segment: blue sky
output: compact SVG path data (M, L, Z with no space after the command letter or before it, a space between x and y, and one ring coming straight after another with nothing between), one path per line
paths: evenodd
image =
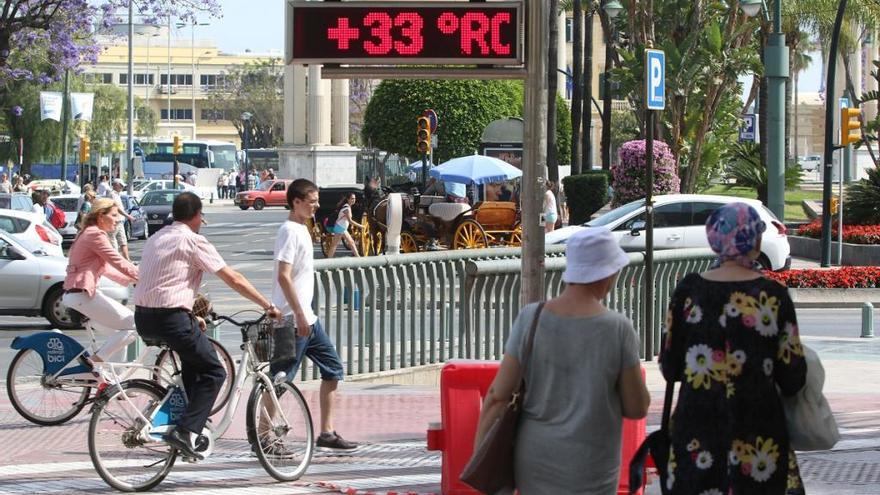
M219 19L199 19L200 22L210 22L209 26L199 26L195 35L197 39L211 39L223 52L242 53L249 49L253 52L264 53L272 51L283 54L284 32L284 3L280 0L220 0L223 10L223 17ZM814 63L808 70L801 74L799 84L801 92L817 92L820 86L821 72L821 53L812 54ZM189 29L185 28L178 33L182 37L190 37Z

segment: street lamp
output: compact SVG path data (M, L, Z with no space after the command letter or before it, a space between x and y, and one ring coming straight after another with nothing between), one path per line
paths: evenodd
M240 115L243 122L243 157L244 163L243 165L245 174L244 179L244 186L245 190L249 190L248 160L248 156L247 154L249 142L249 123L253 115L248 112L244 112Z
M768 143L767 163L768 177L768 207L780 221L784 221L785 167L785 151L784 147L785 125L785 85L788 78L789 54L781 24L782 13L781 0L775 0L773 12L773 31L769 36L764 55L764 74L767 79L768 91L767 125ZM740 7L745 15L751 17L757 15L764 5L762 0L741 0Z
M196 139L196 110L195 99L196 83L195 60L195 55L194 34L196 26L207 26L211 24L207 23L200 23L195 20L190 24L191 30L191 74L192 79L191 92L191 106L193 129L193 139ZM176 25L178 29L188 26L184 23L177 23Z
M593 152L592 139L592 111L590 104L593 97L592 92L593 57L592 58L593 46L592 42L593 34L593 17L600 7L605 11L609 18L614 19L623 10L623 6L616 0L605 1L603 5L601 2L590 2L586 19L585 42L589 44L587 55L584 66L584 95L583 99L584 103L583 118L584 122L583 147L584 161L586 170L592 169L593 162L592 157Z

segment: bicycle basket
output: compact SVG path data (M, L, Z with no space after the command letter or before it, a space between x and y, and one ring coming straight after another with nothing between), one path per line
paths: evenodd
M261 362L267 362L272 359L275 346L274 333L274 325L271 319L266 319L258 324L249 326L247 331L257 359Z

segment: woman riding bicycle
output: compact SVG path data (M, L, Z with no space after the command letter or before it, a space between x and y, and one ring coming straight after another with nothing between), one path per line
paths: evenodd
M89 318L93 327L110 337L91 359L95 361L110 361L113 354L121 350L136 338L134 315L131 310L102 293L97 287L101 277L105 276L122 285L138 281L138 268L119 254L111 245L108 235L114 231L119 214L116 203L107 197L93 200L91 211L83 218L82 227L69 252L69 261L64 285L65 293L62 299L63 304Z

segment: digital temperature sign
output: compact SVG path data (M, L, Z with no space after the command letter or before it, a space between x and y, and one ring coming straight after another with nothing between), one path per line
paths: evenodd
M305 2L295 1L290 3L292 8L291 37L292 63L335 63L368 65L395 64L475 64L522 65L522 2L364 2Z

